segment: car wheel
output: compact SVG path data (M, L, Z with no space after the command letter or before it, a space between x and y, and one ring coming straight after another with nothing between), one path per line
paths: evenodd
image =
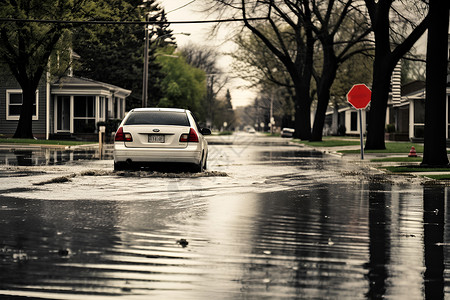
M203 171L204 167L205 159L203 155L202 154L202 158L200 162L198 163L200 164L194 164L193 168L192 166L192 170L194 173L198 173Z
M202 172L202 164L194 164L192 168L192 172L194 173L198 173Z
M126 169L124 165L125 164L119 163L114 162L114 171L122 171Z
M208 169L207 168L207 159L208 155L207 154L204 160L203 169L204 170Z

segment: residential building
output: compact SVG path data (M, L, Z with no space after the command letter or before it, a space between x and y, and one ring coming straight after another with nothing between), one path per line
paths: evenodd
M126 97L130 95L131 91L117 86L85 78L74 77L70 74L52 82L49 75L42 79L37 91L34 106L35 110L32 123L34 136L39 139L73 138L86 139L92 138L97 132L97 123L111 119L123 119L125 112L125 105ZM14 77L4 73L0 78L0 136L7 137L13 136L17 127L22 103L22 90Z

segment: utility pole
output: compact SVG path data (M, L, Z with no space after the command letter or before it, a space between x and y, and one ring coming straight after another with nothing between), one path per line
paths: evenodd
M145 24L145 43L144 58L143 77L142 98L142 107L147 107L148 93L148 64L149 56L148 58L149 48L149 35L148 24ZM146 17L146 22L150 21L149 20L149 15L147 12Z
M148 24L146 24L145 27L145 43L144 58L143 77L142 100L142 107L144 108L148 106L148 90L149 68L149 47L150 41ZM178 34L180 34L188 36L191 34L190 33L186 33L182 32L183 33L174 33L166 34L158 37L153 41L156 42L162 38L173 35ZM149 22L149 13L147 13L146 16L146 22ZM179 57L177 56L171 55L167 55L161 54L164 56L175 57Z

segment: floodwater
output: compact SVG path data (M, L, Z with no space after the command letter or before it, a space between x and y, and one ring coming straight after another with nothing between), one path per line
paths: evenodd
M450 294L448 245L450 241L447 212L449 189L443 186L425 186L412 183L396 183L379 176L376 172L318 152L285 145L260 145L211 145L210 172L226 172L227 176L208 176L194 178L188 175L173 178L146 176L144 171L125 175L112 172L112 161L93 161L88 168L83 161L57 167L2 167L8 176L0 177L0 298L11 295L50 299L109 299L113 296L125 299L443 299ZM72 175L67 182L48 181L62 174Z
M39 149L34 149L0 149L0 165L25 166L58 165L73 161L82 160L89 160L97 158L99 157L98 151L92 150L75 150L69 151L53 149Z

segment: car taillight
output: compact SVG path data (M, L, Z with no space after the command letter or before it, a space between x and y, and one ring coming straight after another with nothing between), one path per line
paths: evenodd
M180 142L199 142L198 136L196 132L193 128L190 128L190 130L189 134L182 134L180 137Z
M124 133L122 127L120 127L117 131L115 135L115 141L133 142L132 135L129 133Z

